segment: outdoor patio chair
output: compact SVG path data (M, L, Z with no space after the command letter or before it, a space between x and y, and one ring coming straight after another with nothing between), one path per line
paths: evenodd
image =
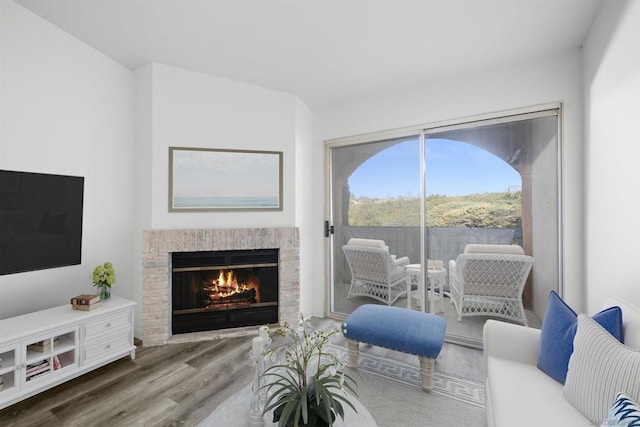
M524 254L523 248L516 245L489 245L467 244L464 253L449 262L450 288L451 301L455 306L459 322L465 316L479 316L483 315L503 318L520 322L527 326L527 321L522 300L522 295L525 283L533 264L533 258Z
M396 255L391 255L384 241L371 239L352 238L342 248L351 271L351 281L348 298L355 296L365 296L370 297L390 305L394 303L398 297L406 294L406 278L405 267L410 262L408 256L396 259Z

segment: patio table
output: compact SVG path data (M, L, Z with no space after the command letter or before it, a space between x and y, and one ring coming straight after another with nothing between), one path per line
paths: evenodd
M446 278L446 268L428 268L427 272L429 307L429 313L435 313L436 308L435 303L437 299L440 303L438 309L440 313L444 311L443 299L442 294ZM407 308L412 310L412 299L417 298L419 302L422 294L420 284L421 268L421 264L410 264L405 267L407 287ZM413 285L416 285L417 290L412 290Z

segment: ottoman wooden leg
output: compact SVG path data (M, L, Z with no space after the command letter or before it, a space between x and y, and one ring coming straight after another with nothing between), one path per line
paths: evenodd
M422 357L419 357L420 362L420 366L422 387L424 391L429 392L433 389L433 375L434 371L435 359Z
M348 340L348 366L352 368L357 368L358 366L359 346L359 342L351 340Z

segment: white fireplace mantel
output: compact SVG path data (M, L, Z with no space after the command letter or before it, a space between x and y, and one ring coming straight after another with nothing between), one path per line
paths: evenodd
M279 228L206 229L156 229L143 231L143 285L142 306L143 346L152 346L166 344L172 339L170 320L171 316L170 288L171 278L170 266L171 254L175 252L256 249L279 249L279 320L281 324L285 322L296 324L299 314L299 232L296 227ZM220 330L206 336L215 337L237 334L237 330ZM194 340L203 334L184 334L183 341L192 336Z

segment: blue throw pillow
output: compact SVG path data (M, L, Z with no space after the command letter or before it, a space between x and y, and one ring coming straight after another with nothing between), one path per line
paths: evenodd
M559 297L557 293L552 291L550 294L541 330L540 344L538 356L537 367L548 375L563 384L565 383L570 356L573 352L573 341L577 328L577 314ZM592 318L622 343L623 341L622 312L620 307L612 307L595 314Z

